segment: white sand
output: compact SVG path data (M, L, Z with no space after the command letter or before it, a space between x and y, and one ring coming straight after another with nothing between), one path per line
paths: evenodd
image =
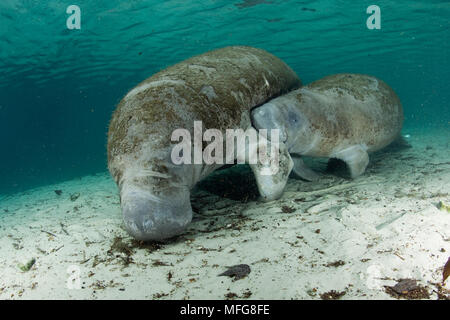
M449 133L448 129L440 132L409 132L412 149L374 155L366 173L352 182L324 172L318 184L291 179L281 200L268 203L254 201L245 203L215 196L204 191L194 196L194 206L200 209L186 234L154 251L144 248L134 248L129 265L124 264L127 254L109 251L114 240L119 235L127 245L132 241L123 229L116 186L107 173L35 189L12 196L0 197L0 299L225 299L227 295L253 299L320 299L320 294L333 290L346 293L340 299L391 299L382 286L392 286L400 278L414 278L431 293L430 298L437 299L435 283L441 283L443 267L450 255L450 213L438 210L436 206L439 201L450 202L450 162ZM243 279L235 281L227 277L217 277L228 265L249 264L252 272ZM67 289L68 269L71 265L80 269L82 289ZM26 264L33 257L37 261L28 272L20 271L18 263ZM282 205L296 209L291 213L282 213ZM69 196L80 192L80 197L72 202ZM341 260L337 267L326 265ZM61 196L55 195L56 188L63 191ZM450 289L450 278L444 288Z

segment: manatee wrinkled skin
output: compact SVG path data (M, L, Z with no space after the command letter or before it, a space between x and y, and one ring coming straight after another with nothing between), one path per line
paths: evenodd
M259 107L252 110L252 118L253 126L257 129L279 129L282 142L286 145L294 162L293 172L306 180L315 180L319 177L311 170L305 166L300 156L306 156L335 158L345 161L353 179L364 172L369 161L368 152L376 151L386 146L399 137L404 117L401 103L397 95L386 83L374 77L358 74L336 74L324 78L274 99Z
M282 61L266 51L249 47L235 46L215 50L189 59L160 71L141 83L129 92L120 102L111 119L108 135L108 167L119 189L124 223L127 230L132 236L140 240L161 240L181 233L192 219L192 212L190 202L190 190L200 180L219 167L221 165L190 164L174 165L171 160L171 151L176 142L171 142L172 132L176 129L187 129L193 138L194 121L202 121L203 129L219 129L225 137L225 129L251 128L250 109L301 86L301 82L296 74ZM286 165L285 175L293 166ZM256 176L258 168L253 168Z

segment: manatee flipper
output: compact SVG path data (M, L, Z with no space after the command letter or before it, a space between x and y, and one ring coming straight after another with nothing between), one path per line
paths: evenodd
M293 162L293 172L302 179L309 181L316 181L319 179L319 175L312 170L308 167L306 165L303 161L300 155L291 155Z
M412 148L411 144L402 136L400 134L395 140L388 145L386 149L392 151L398 151L406 149Z
M260 195L263 201L272 201L281 197L287 182L290 173L293 167L293 162L286 146L281 142L272 151L272 143L260 135L257 144L249 147L249 157L253 156L253 159L258 159L257 163L251 163L247 161L254 174ZM266 161L262 161L260 156L265 157Z
M369 157L365 147L362 145L354 145L349 147L334 154L333 157L341 160L345 162L349 169L351 178L355 178L364 173L365 170L369 162Z

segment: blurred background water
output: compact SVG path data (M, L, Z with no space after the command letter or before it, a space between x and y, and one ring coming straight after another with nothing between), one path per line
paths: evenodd
M12 193L34 187L106 170L106 133L112 111L128 90L157 71L194 55L229 45L248 45L265 49L281 58L296 71L305 84L330 74L343 72L364 73L379 77L393 87L402 101L405 111L405 128L439 129L442 134L449 134L450 68L450 1L427 0L373 1L328 0L310 1L264 0L132 0L79 0L75 1L0 0L0 194ZM73 3L81 7L81 30L67 30L67 7ZM369 30L366 25L368 6L373 4L381 7L381 30Z

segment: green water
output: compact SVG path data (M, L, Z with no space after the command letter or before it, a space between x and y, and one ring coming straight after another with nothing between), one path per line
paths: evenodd
M450 69L450 1L323 1L249 0L159 1L151 0L133 1L105 0L93 1L80 0L75 3L64 1L1 0L0 5L0 162L0 193L5 194L106 170L106 132L111 114L120 99L136 84L163 68L197 54L229 45L247 45L265 49L281 58L307 83L333 73L345 72L370 74L384 80L398 93L405 110L405 129L433 130L438 134L449 135ZM78 5L81 11L81 29L68 30L66 8L72 4ZM380 7L381 29L368 29L366 22L370 15L365 11L372 3Z

